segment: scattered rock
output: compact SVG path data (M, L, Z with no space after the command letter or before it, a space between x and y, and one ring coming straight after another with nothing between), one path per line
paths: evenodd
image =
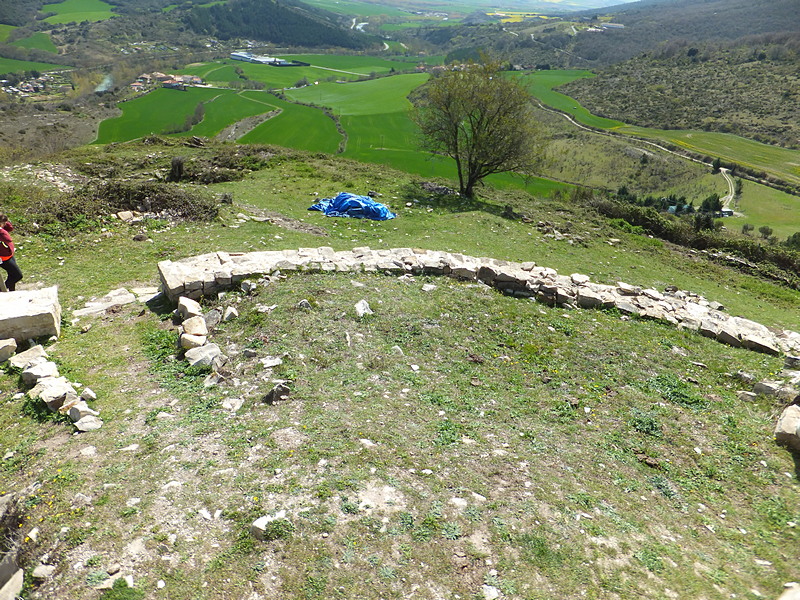
M222 320L222 314L220 310L216 309L213 309L204 315L204 317L208 331L213 331L219 324Z
M82 432L85 432L97 430L101 428L103 423L102 420L95 416L88 415L75 422L74 424L77 429Z
M41 345L37 345L32 347L28 350L15 355L9 359L9 363L12 367L23 370L28 368L31 366L47 360L48 355Z
M190 350L202 347L207 343L207 337L204 335L193 335L185 333L180 335L179 342L181 347L185 350Z
M273 515L268 515L260 517L253 522L250 527L250 532L252 536L261 541L264 541L266 536L266 530L271 523L281 520L286 520L286 510L282 510Z
M42 580L49 579L55 572L57 567L53 565L46 565L40 564L35 567L32 573L33 579Z
M184 333L195 336L207 336L209 332L204 318L200 316L194 316L183 321L182 325Z
M263 398L263 402L270 405L274 405L278 402L287 400L291 390L285 383L279 383L272 388Z
M226 307L223 318L222 317L223 321L228 322L238 317L239 313L235 307L230 306Z
M365 299L361 299L355 306L355 310L358 317L361 318L365 316L365 315L369 315L374 314L370 307L369 303Z
M29 387L36 385L40 379L51 377L58 377L59 373L57 365L50 361L44 361L31 366L26 369L22 372L21 377L23 384Z
M800 453L800 406L794 405L790 405L784 409L775 427L774 433L776 442Z
M209 343L203 346L191 349L186 351L185 357L191 366L211 366L214 359L222 354L222 353L218 345L213 343Z
M195 300L183 296L178 299L178 313L183 320L185 320L197 316L202 316L203 313L201 305Z

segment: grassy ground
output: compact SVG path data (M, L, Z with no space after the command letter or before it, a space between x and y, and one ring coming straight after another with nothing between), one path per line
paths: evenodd
M14 59L0 58L0 72L5 73L13 73L33 70L44 71L49 71L63 69L64 65L58 65L47 63L42 63L30 61L23 61Z
M41 484L23 503L24 532L37 525L39 537L24 544L31 561L47 552L58 569L52 582L26 591L27 598L98 598L92 586L115 561L145 594L183 600L261 597L312 598L469 598L489 584L511 599L572 599L576 588L597 599L775 597L796 572L796 477L791 456L771 442L771 429L780 407L762 398L751 404L736 400L738 369L764 379L781 367L781 360L726 346L652 321L623 319L616 312L564 311L447 279L341 274L280 277L250 296L232 292L205 308L236 306L241 316L221 326L211 339L226 349L237 384L204 389L201 374L174 360L175 331L165 307L134 305L68 326L50 351L69 378L94 388L105 424L101 431L74 437L68 425L39 418L18 397L16 376L0 376L3 455L3 491ZM58 283L67 324L72 310L118 286L156 283L155 262L215 250L240 251L311 246L426 247L537 263L605 282L622 281L659 288L673 284L723 302L729 310L771 325L795 326L798 295L619 229L560 200L486 189L480 202L430 201L409 175L382 166L293 152L279 152L267 168L239 181L209 187L234 199L217 223L167 227L156 221L132 228L109 220L105 234L75 230L49 236L17 236L26 285ZM76 167L97 164L123 169L166 170L176 151L190 158L208 150L124 144L75 150L68 161ZM320 195L375 189L400 217L383 223L327 218L305 209ZM505 203L583 238L576 244L546 238L535 226L499 216ZM288 511L260 543L247 533L254 517ZM317 228L314 232L237 217L269 211ZM290 400L272 406L260 402L274 378L291 380ZM352 306L365 298L375 313L359 320ZM284 363L268 372L257 360L280 355ZM244 401L237 413L223 407L236 397ZM131 241L143 229L153 243ZM296 308L305 297L312 310Z
M57 53L58 49L52 41L49 35L45 32L37 32L30 36L13 42L13 45L31 49L38 49L49 52Z
M41 11L46 13L53 12L56 14L45 19L45 22L56 24L73 22L92 21L100 21L113 17L112 6L102 0L63 0L65 1L49 4L42 5Z
M0 24L0 42L5 42L10 34L17 27L10 25Z

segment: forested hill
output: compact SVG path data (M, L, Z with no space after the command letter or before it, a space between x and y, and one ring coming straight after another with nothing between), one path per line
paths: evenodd
M749 35L780 32L800 32L800 20L797 0L707 0L700 2L696 0L644 0L642 1L579 14L587 16L607 15L612 17L613 22L625 25L624 29L605 32L601 35L586 34L577 36L572 52L594 64L605 65L626 60L648 50L658 43L684 39L691 42L733 40Z
M233 0L227 4L193 8L186 14L185 23L193 30L202 34L212 35L221 39L246 38L290 46L332 46L356 49L364 48L376 43L372 39L359 32L350 31L335 21L333 17L302 3L273 0Z
M0 24L4 24L18 26L25 25L33 20L38 10L43 3L39 0L0 0Z

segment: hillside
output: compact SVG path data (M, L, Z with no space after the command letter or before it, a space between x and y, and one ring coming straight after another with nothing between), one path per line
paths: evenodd
M476 55L478 50L492 52L515 64L528 65L548 65L553 68L574 68L597 69L618 63L651 51L661 43L688 43L692 45L730 41L748 36L789 32L796 36L800 28L796 16L796 5L792 0L764 1L755 3L744 0L714 0L703 2L691 0L658 0L649 2L636 2L590 11L561 15L556 19L534 19L516 23L507 23L476 27L419 28L405 33L409 37L462 56L467 49ZM622 28L602 29L608 22L623 26Z
M176 355L177 323L164 301L134 302L75 319L75 311L112 290L156 285L158 262L204 253L327 247L421 247L537 264L605 283L689 290L724 305L726 311L781 328L794 327L800 293L730 268L726 262L636 233L636 228L603 218L579 196L545 198L485 188L476 202L426 191L418 178L384 167L265 146L208 145L200 148L149 138L143 142L73 150L54 164L5 171L6 209L17 222L18 259L28 287L58 284L65 313L63 335L46 349L69 379L94 389L104 428L79 435L24 396L14 370L0 377L4 488L15 494L7 522L17 527L25 567L50 566L26 581L26 599L151 598L185 599L478 597L572 599L577 588L600 598L723 598L744 591L775 598L796 571L797 476L792 455L772 442L773 422L785 403L767 395L745 402L736 393L778 373L783 359L725 345L671 325L610 310L578 310L505 295L478 283L433 276L388 276L381 273L271 273L247 293L237 289L201 301L205 314L235 306L238 316L214 326L210 339L230 358L216 384ZM400 216L386 223L328 219L306 209L315 199L343 190L374 191ZM188 176L225 171L228 181L209 185L160 183L175 156L184 157ZM153 213L130 225L107 212L126 198L141 202L143 192ZM261 541L248 533L251 522L264 515L276 517ZM96 591L112 577L130 577L135 590ZM290 382L285 401L263 401L278 379ZM36 171L78 188L77 195L59 191ZM367 300L374 314L358 318L353 305ZM184 217L158 212L180 200ZM184 221L216 213L211 221Z
M316 47L320 46L359 49L367 48L375 43L359 32L351 32L335 21L333 16L299 2L247 0L232 0L223 4L195 7L189 10L184 20L188 27L198 33L215 36L223 40L234 38L246 38L288 46Z
M600 71L598 77L576 81L559 89L577 100L595 114L642 126L673 129L697 129L727 132L771 144L795 148L800 147L800 127L795 116L800 113L800 82L797 77L800 66L800 47L797 35L788 33L749 37L734 43L693 45L686 41L674 42L661 46L641 56Z

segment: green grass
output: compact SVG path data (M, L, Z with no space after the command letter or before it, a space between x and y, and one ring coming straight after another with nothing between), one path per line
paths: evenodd
M385 74L393 70L413 69L414 65L407 62L384 59L379 57L364 56L302 55L279 55L280 58L310 63L312 66L284 67L278 68L267 65L228 60L190 65L178 72L182 74L198 75L207 81L226 84L240 79L235 69L240 68L249 79L265 83L268 88L275 89L291 87L297 82L304 78L311 82L332 79L350 81L372 74Z
M218 97L233 95L234 91L202 88L189 88L185 91L173 90L160 88L150 93L120 105L123 112L122 116L103 121L100 125L95 143L108 143L114 141L128 141L152 134L159 134L167 128L181 125L187 116L192 114L199 102L206 102Z
M60 65L29 61L24 61L4 58L0 58L0 73L13 73L33 70L44 71L48 71L64 69L64 65Z
M57 53L58 49L52 41L48 33L42 32L38 32L26 38L15 41L12 45L30 49L37 49L53 53Z
M56 14L45 19L45 22L55 24L74 22L93 21L101 21L115 16L112 11L113 6L101 0L63 0L65 1L49 4L42 5L41 12L54 12Z
M205 116L201 123L193 127L188 134L212 137L218 133L225 127L232 123L247 117L274 110L278 106L274 103L275 97L265 92L249 92L245 93L228 93L219 95L205 104Z
M0 42L5 42L8 38L10 34L17 27L10 25L0 24Z
M798 203L797 197L744 180L742 197L738 206L738 210L744 213L744 217L733 220L726 220L726 225L738 229L745 223L754 225L754 235L758 235L758 229L762 226L768 226L772 228L775 235L783 242L787 237L800 230L800 220L797 209Z
M283 112L261 124L243 136L239 141L243 143L267 143L309 151L333 153L337 151L341 138L333 121L317 109L301 106L272 97L271 102Z

